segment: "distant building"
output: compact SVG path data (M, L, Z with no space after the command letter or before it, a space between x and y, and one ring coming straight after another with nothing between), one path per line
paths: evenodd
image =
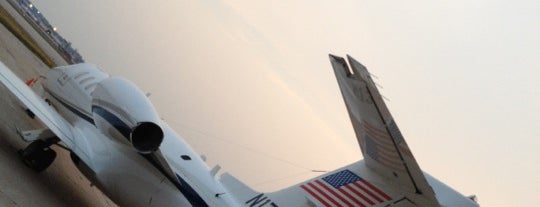
M49 43L53 47L65 58L68 63L80 63L84 62L82 55L80 55L78 51L72 47L71 43L63 38L54 28L48 21L42 13L34 6L30 0L9 0L11 3L19 12Z

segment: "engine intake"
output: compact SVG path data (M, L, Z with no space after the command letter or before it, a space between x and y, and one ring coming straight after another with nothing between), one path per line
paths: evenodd
M133 129L130 135L130 141L135 149L141 152L148 152L157 150L163 140L164 135L162 130L157 124L150 122L141 122Z
M91 93L92 99L92 110L94 125L106 136L123 144L129 145L140 153L149 153L158 150L164 138L164 132L159 125L160 119L153 106L144 93L131 82L122 78L111 77L103 80L97 84L95 90Z

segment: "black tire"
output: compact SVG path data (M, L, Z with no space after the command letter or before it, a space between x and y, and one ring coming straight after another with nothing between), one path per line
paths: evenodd
M77 166L78 166L81 160L80 159L75 153L71 152L70 153L70 157L73 163Z
M24 149L19 151L20 156L25 164L36 172L40 172L44 170L50 166L56 157L56 152L50 148L50 144L48 144L42 140L36 140L29 145Z

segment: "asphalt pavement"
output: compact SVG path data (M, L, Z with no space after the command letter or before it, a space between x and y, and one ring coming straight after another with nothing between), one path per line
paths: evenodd
M68 152L57 147L53 147L58 156L51 166L43 172L37 173L26 167L18 157L17 150L23 148L28 144L21 140L16 133L16 127L24 130L44 128L38 119L32 119L24 113L24 108L20 103L4 86L0 84L0 206L91 206L117 206L86 179L76 168L72 163ZM45 74L48 68L43 62L32 53L12 34L0 23L0 60L22 79L26 80ZM56 63L61 65L66 63L61 60L55 50L50 48L44 48L54 58ZM34 37L39 44L47 47L45 40ZM1 1L1 5L5 8L9 6L5 1ZM20 24L27 29L33 30L28 25ZM19 15L18 22L22 19ZM35 88L39 94L39 88Z

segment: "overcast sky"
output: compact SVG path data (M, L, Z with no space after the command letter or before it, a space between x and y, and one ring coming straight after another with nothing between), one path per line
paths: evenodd
M96 64L113 75L127 77L152 94L151 99L164 119L189 141L197 151L207 155L210 165L218 163L226 170L260 190L276 190L316 175L311 170L332 170L362 158L334 77L327 55L331 53L342 56L349 54L365 64L378 79L383 95L389 99L388 105L422 169L466 195L477 194L483 206L540 206L540 80L540 3L536 1L477 0L473 1L312 1L200 1L166 0L159 1L57 0L53 1L35 0L35 4L65 38L71 41L88 62Z

